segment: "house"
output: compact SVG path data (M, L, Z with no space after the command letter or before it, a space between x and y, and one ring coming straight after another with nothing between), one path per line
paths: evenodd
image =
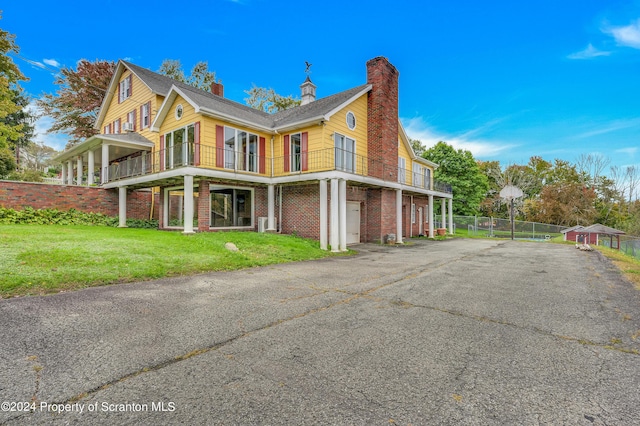
M575 241L576 243L580 243L594 245L598 245L599 241L609 239L609 248L620 248L620 235L624 235L626 232L599 224L595 224L590 226L584 227L579 225L560 231L564 234L563 241Z
M450 187L433 180L434 163L416 156L398 117L398 71L385 57L376 57L366 63L367 79L365 84L316 100L316 87L308 77L301 85L302 103L298 106L272 115L225 98L222 84L213 82L211 94L125 61L118 63L96 123L100 133L60 154L57 159L63 166L64 184L97 185L119 191L120 226L125 226L127 195L132 189L159 188L160 207L159 228L181 230L185 233L231 229L291 233L320 240L322 249L345 250L348 244L371 241L386 241L421 234L433 235L433 205L438 201L442 206L442 222L452 209L452 193ZM453 230L452 217L449 213L449 231Z

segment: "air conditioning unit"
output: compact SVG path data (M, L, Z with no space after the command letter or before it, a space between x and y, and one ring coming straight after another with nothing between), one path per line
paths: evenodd
M267 230L268 224L268 218L266 217L259 217L258 220L258 231L259 233L263 233Z
M128 131L130 132L134 130L134 128L133 123L129 122L124 122L122 126L123 130L124 131Z
M268 227L268 218L266 217L258 217L258 232L263 233L267 231ZM274 218L274 223L277 224L277 218Z

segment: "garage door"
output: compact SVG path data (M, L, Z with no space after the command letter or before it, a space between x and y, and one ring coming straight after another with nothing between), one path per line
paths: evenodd
M346 239L346 243L349 244L360 243L360 202L347 202L346 223L347 221L346 228L347 234Z

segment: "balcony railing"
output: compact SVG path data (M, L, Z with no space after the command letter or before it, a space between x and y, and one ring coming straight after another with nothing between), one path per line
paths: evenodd
M400 169L398 165L376 160L341 149L331 148L272 158L257 155L251 152L230 150L184 143L167 149L153 152L144 152L139 155L109 166L108 171L108 181L112 181L144 175L187 166L192 166L223 170L237 173L271 177L276 177L325 171L337 170L357 175L374 177L386 181L398 182L408 186L447 193L451 193L450 185L434 181L424 174L412 173L405 169Z

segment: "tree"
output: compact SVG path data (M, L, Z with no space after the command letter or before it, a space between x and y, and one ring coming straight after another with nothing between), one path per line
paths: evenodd
M271 88L267 89L253 85L252 89L244 91L250 96L244 99L247 105L251 107L265 112L272 113L278 112L298 106L301 102L301 100L290 95L286 97L278 94Z
M0 174L5 175L7 170L15 169L16 165L10 150L15 149L16 145L24 142L25 138L29 138L33 130L29 126L28 114L24 109L28 101L23 94L18 82L27 80L9 55L11 53L19 53L19 48L15 42L15 36L0 28Z
M424 152L423 157L440 165L434 172L434 179L451 185L453 192L453 214L472 215L477 213L488 189L488 181L486 176L482 173L478 164L473 157L470 151L460 149L456 150L445 142L441 141Z
M200 61L194 65L189 76L185 76L180 60L165 59L162 63L158 72L176 80L200 89L206 91L211 92L211 87L212 83L220 82L216 78L215 71L208 71L208 62L204 61Z
M559 182L547 185L543 188L535 207L536 215L533 219L539 222L554 224L563 226L588 225L598 216L594 205L596 194L594 190L576 182Z
M61 69L54 82L59 88L55 94L46 94L37 101L37 106L42 109L43 114L53 118L54 123L48 131L50 133L64 133L72 136L66 148L76 144L82 140L98 133L94 127L100 107L102 103L115 69L114 61L97 60L93 62L83 59L78 62L76 70L65 67Z
M422 155L426 149L424 145L420 140L416 139L410 139L410 143L414 152L417 156L422 156Z
M36 143L32 143L23 149L24 153L22 163L27 169L40 171L44 171L45 167L49 165L52 158L58 153L55 149L40 142Z

